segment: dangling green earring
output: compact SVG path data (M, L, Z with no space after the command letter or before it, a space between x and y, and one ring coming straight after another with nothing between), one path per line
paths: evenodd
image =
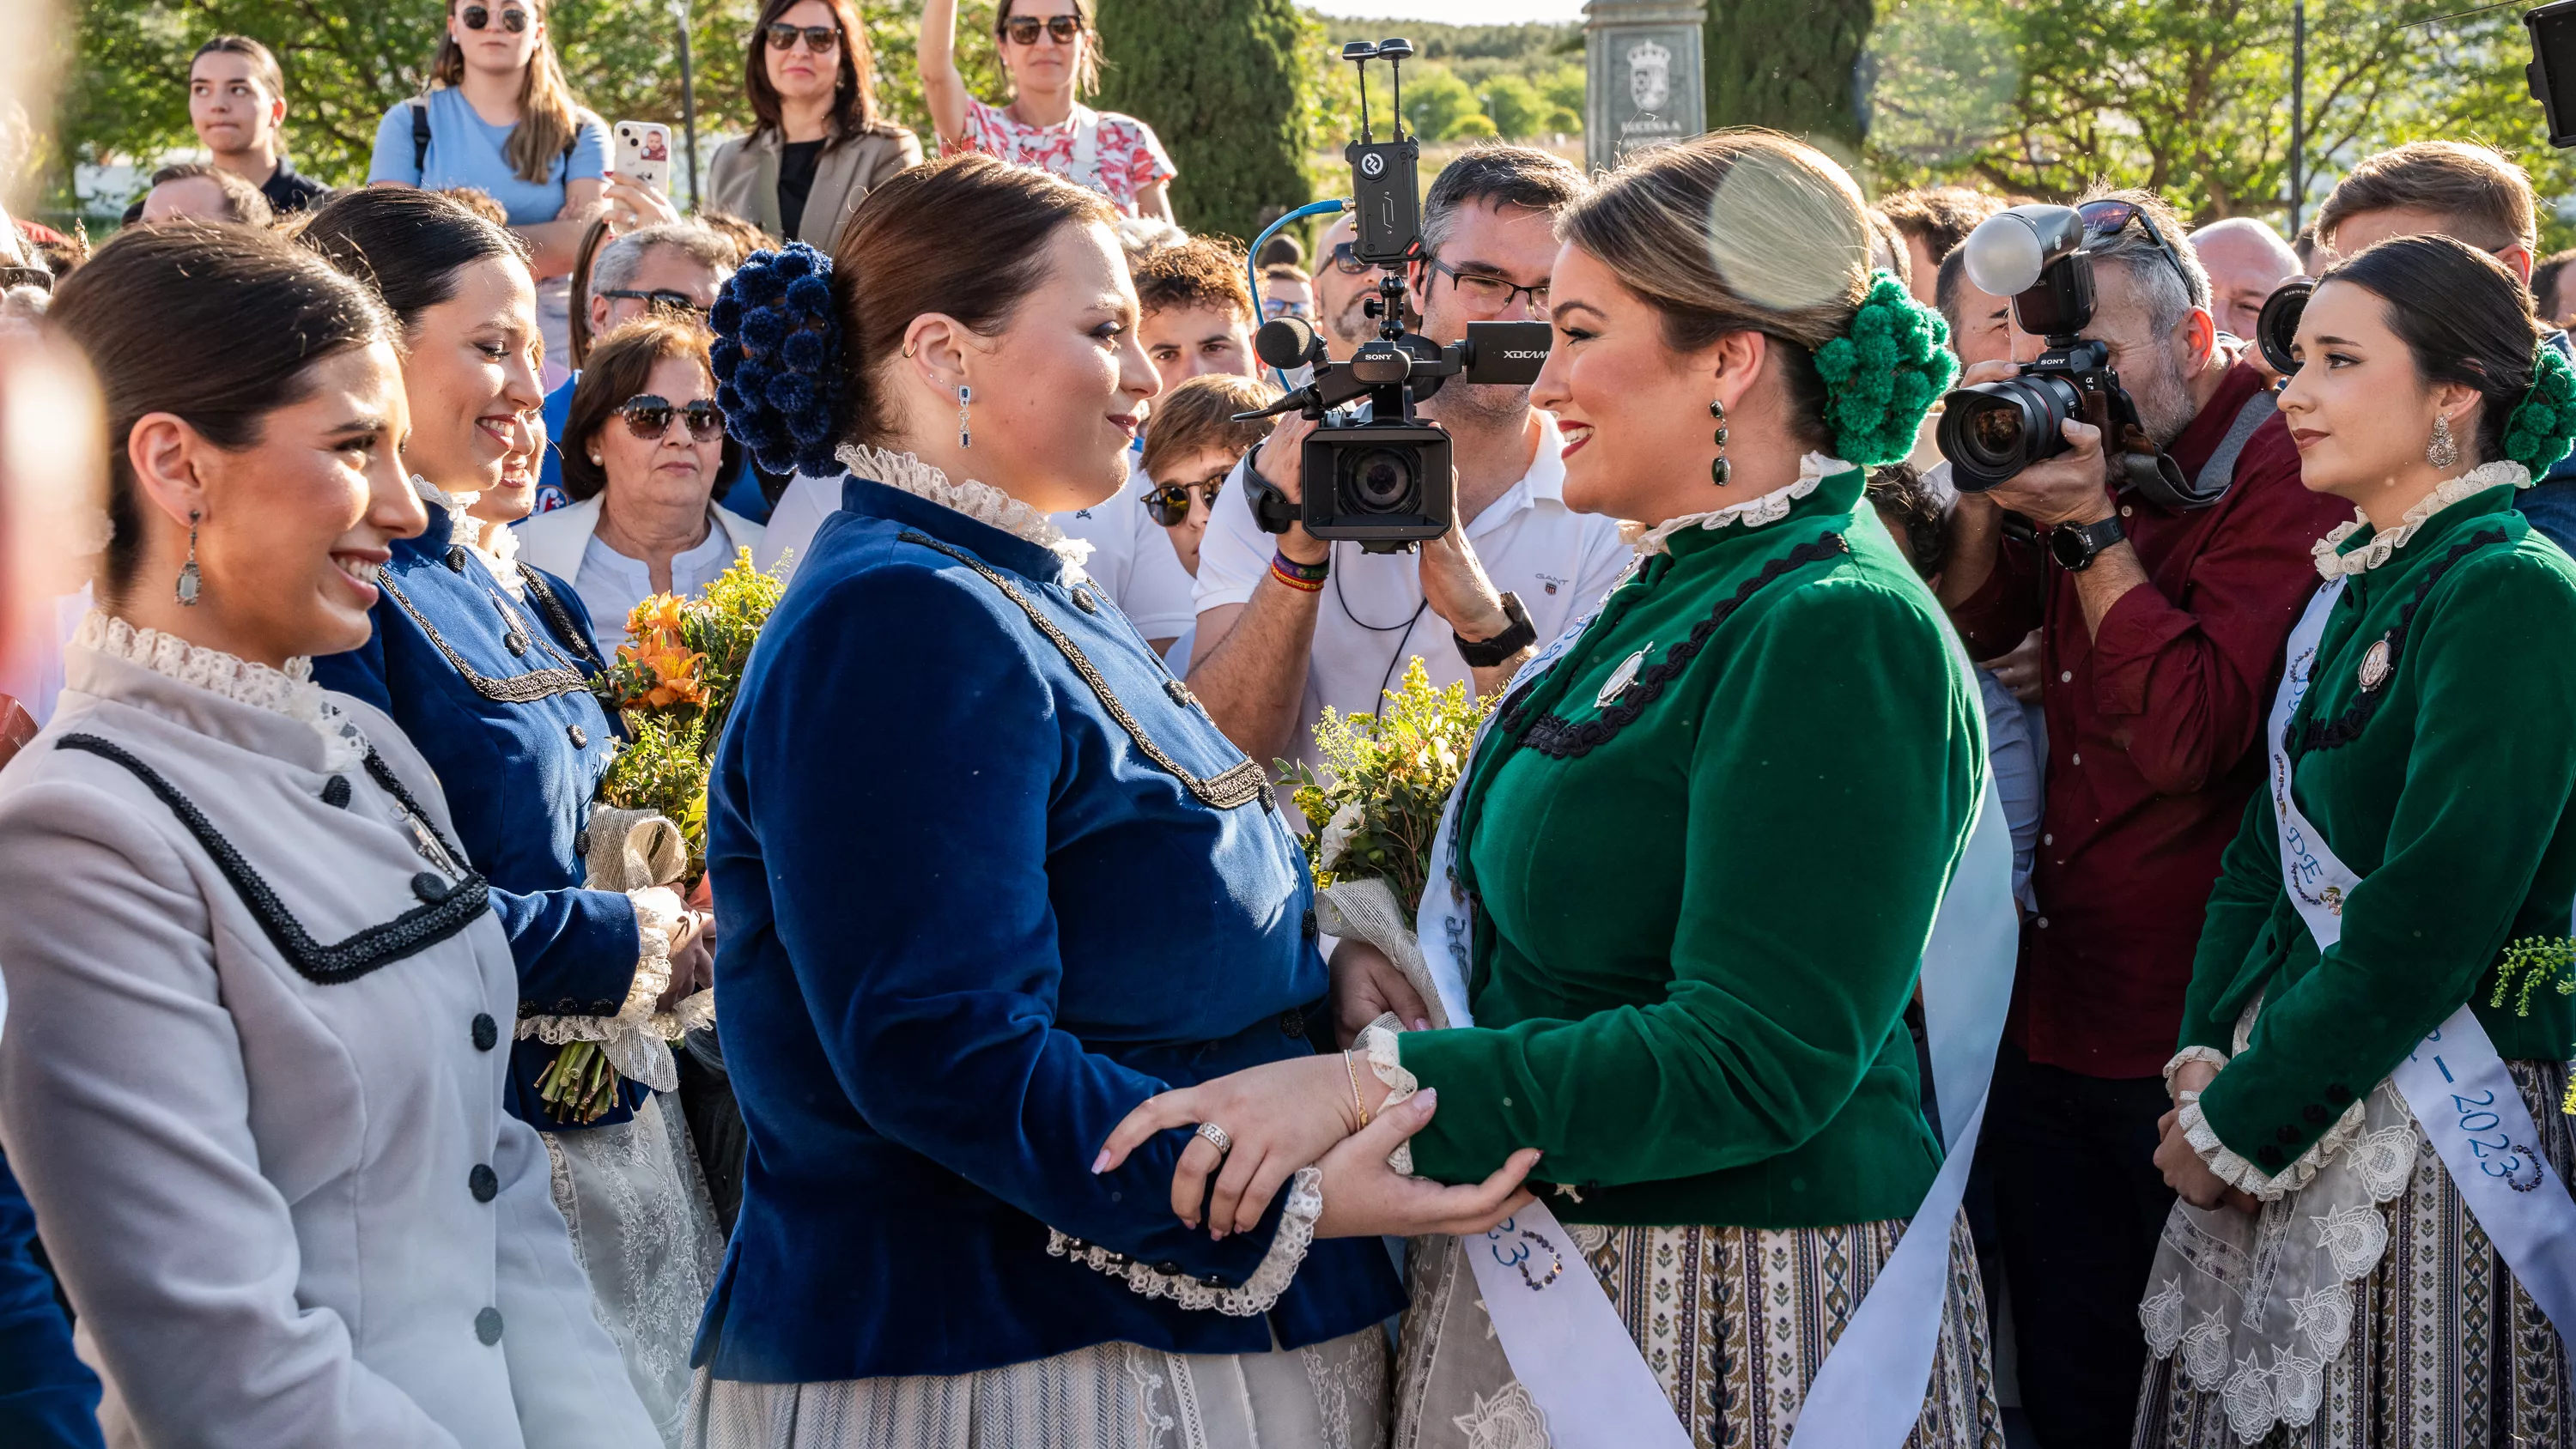
M1714 442L1720 454L1711 464L1710 469L1713 486L1726 487L1731 477L1731 468L1724 452L1729 440L1729 435L1722 401L1713 400L1709 406L1710 414L1717 423L1714 435Z

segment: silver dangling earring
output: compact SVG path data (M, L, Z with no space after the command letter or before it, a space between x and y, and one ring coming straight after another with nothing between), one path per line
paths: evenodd
M2437 468L2447 468L2456 464L2460 458L2458 446L2451 433L2446 415L2436 419L2426 454L2427 462Z
M186 561L178 576L175 599L182 606L193 607L199 603L201 589L201 576L196 556L197 532L200 513L192 510L190 517L189 551Z
M971 448L971 432L968 405L971 401L971 386L960 385L957 392L959 407L958 421L959 431L959 445L961 449Z
M1725 454L1729 433L1722 401L1714 400L1709 405L1710 414L1717 422L1713 440L1720 454L1712 463L1710 469L1713 486L1726 487L1731 478L1731 466Z

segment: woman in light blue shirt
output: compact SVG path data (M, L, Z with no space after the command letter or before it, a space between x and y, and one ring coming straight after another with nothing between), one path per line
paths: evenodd
M542 0L451 0L427 94L399 103L386 113L376 132L368 180L438 189L469 186L491 195L505 211L508 224L529 245L549 357L569 357L567 283L583 231L601 204L611 152L605 123L574 100L549 42Z

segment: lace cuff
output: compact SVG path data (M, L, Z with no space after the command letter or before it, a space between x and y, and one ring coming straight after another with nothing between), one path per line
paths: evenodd
M2277 1174L2269 1174L2225 1145L2204 1116L2200 1093L2184 1093L2179 1103L2178 1126L2184 1131L2187 1141L2220 1179L2267 1204L2304 1188L2329 1161L2357 1139L2364 1130L2366 1098L2355 1100L2327 1132Z
M1313 1243L1315 1225L1323 1205L1320 1167L1300 1168L1289 1185L1281 1220L1272 1244L1253 1274L1239 1287L1225 1287L1220 1280L1196 1278L1151 1267L1128 1256L1049 1228L1048 1252L1125 1281L1130 1290L1146 1297L1169 1299L1182 1310L1211 1311L1234 1317L1254 1317L1268 1312L1282 1295Z
M2230 1059L2227 1055L2209 1047L2194 1045L2183 1048L2162 1068L2162 1078L2170 1093L2175 1075L2184 1065L2194 1062L2204 1062L2214 1068L2224 1068Z
M657 886L625 892L634 908L640 952L626 1000L614 1015L533 1015L518 1020L515 1037L558 1046L578 1041L595 1041L620 1074L663 1093L677 1089L677 1073L666 1043L713 1021L712 991L701 991L686 999L672 1013L657 1012L655 1008L670 979L670 940L686 911L679 898L669 887Z
M1359 1054L1379 1081L1390 1090L1376 1112L1381 1115L1413 1096L1419 1089L1418 1080L1400 1064L1399 1034L1403 1029L1394 1013L1385 1013L1363 1031L1353 1044L1352 1051ZM1387 1160L1391 1169L1408 1176L1414 1175L1409 1140L1399 1145Z

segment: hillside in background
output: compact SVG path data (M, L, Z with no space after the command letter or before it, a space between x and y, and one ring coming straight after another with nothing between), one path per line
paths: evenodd
M1336 50L1347 41L1404 37L1414 44L1417 58L1405 65L1403 95L1406 121L1426 142L1461 141L1488 136L1535 140L1578 137L1582 130L1584 84L1582 27L1579 23L1464 26L1412 20L1360 19L1318 16ZM1372 107L1386 104L1385 67L1371 66ZM1336 65L1346 89L1352 68Z

